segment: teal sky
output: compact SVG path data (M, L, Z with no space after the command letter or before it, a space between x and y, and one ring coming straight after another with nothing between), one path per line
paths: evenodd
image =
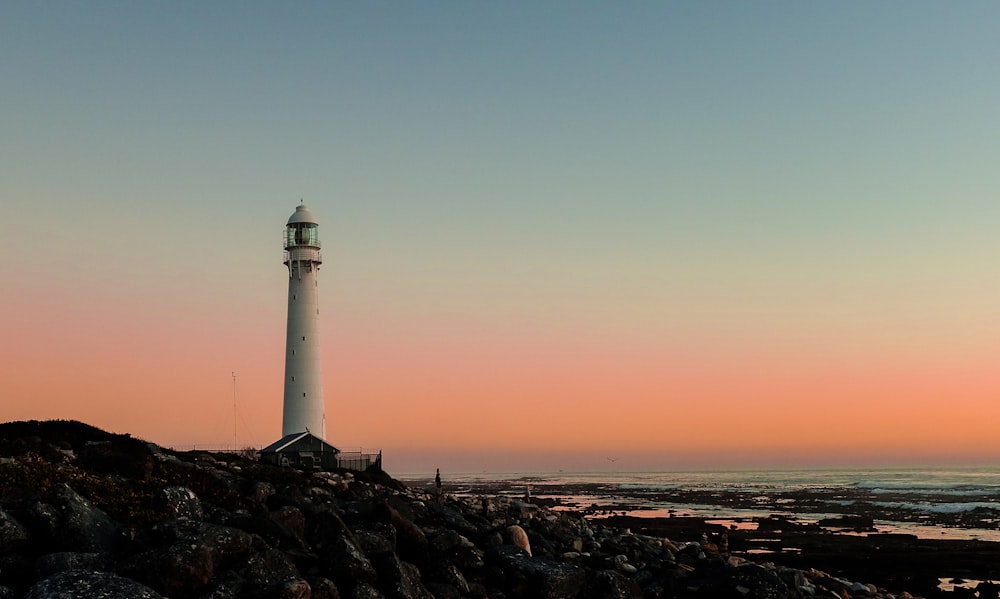
M6 385L0 419L70 416L166 442L227 442L227 426L193 428L156 410L133 410L136 384L175 391L177 405L226 404L231 371L238 371L254 443L268 443L279 400L285 302L280 229L301 198L317 213L324 241L324 343L327 405L346 422L336 438L411 454L446 450L447 429L472 426L499 403L518 413L541 402L599 412L600 396L580 400L580 389L605 389L605 402L631 413L666 414L691 402L742 415L724 425L738 438L748 391L769 410L806 398L834 371L877 382L809 401L809 413L907 405L905 388L933 388L913 425L917 437L950 406L975 420L995 420L1000 381L992 372L1000 351L1000 168L1000 46L996 33L1000 7L996 2L781 2L499 3L25 2L0 5L0 268L4 362ZM448 428L407 436L374 417L424 403L449 416ZM670 378L678 362L756 369L762 378L723 384ZM559 440L578 430L596 444L569 449L602 453L620 439L590 430L589 416L550 433ZM649 465L677 448L650 435L635 444ZM91 365L57 385L39 363L65 373L74 356L93 353ZM987 444L963 449L968 456L1000 456L1000 447ZM474 447L486 453L510 449L499 436ZM120 358L101 348L118 347L136 362L123 376ZM754 437L746 444L772 457L783 452ZM888 407L869 433L895 426ZM817 457L838 452L832 439L814 447ZM792 391L782 382L789 372L806 381ZM537 373L538 360L556 363L554 374Z

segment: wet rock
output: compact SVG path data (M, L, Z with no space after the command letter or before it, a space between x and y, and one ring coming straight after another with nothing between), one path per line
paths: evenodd
M69 570L45 579L37 583L30 588L24 599L116 599L126 597L133 599L163 599L161 594L135 581L112 573L87 570Z
M824 527L851 530L859 532L866 532L875 531L874 522L873 517L864 515L844 515L839 517L822 519L818 521L819 525Z

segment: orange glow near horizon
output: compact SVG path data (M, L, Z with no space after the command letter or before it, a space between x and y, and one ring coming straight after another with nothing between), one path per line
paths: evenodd
M475 335L431 327L369 334L359 325L334 316L323 334L328 433L339 445L383 448L389 461L408 471L422 469L432 458L448 468L530 469L530 464L563 463L569 467L608 468L601 454L618 458L616 469L650 469L687 464L835 463L997 459L993 425L1000 413L995 397L1000 375L981 351L912 349L893 353L877 347L865 352L850 344L811 344L787 338L759 348L748 343L702 344L620 338L593 338L495 325L475 328ZM7 323L22 344L4 349L7 374L4 378L5 420L70 418L168 445L230 445L234 419L231 374L217 365L236 364L238 407L243 444L261 446L277 438L280 427L282 322L227 332L209 319L171 318L160 323L142 313L151 304L111 304L110 308L91 308L87 314L64 313L43 327L28 319Z

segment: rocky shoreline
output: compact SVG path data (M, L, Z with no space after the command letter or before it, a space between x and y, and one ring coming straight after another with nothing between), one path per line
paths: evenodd
M823 537L781 523L768 533L803 550L797 554L777 552L758 559L745 551L740 531L695 520L590 518L582 512L504 496L437 497L433 489L409 488L381 472L305 472L268 466L241 454L175 453L124 435L115 435L78 423L61 421L0 424L0 598L114 597L354 599L565 598L700 597L739 598L860 597L891 598L935 596L941 592L918 579L880 576L900 554L865 557L870 542L857 536L855 547L833 547L827 554L807 549L808 538ZM973 559L950 545L928 544L926 559ZM871 562L867 571L845 566L850 559ZM975 548L984 561L997 544ZM979 597L996 597L996 591L980 585ZM924 569L924 562L914 562L910 570Z

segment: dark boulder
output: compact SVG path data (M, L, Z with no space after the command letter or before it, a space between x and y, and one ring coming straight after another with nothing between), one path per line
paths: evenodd
M297 580L301 578L296 567L286 556L283 552L273 549L255 553L247 561L246 565L241 571L248 584L260 588L266 588L278 586L293 580Z
M431 538L429 544L429 551L434 563L453 563L464 570L480 568L483 566L483 552L470 540L454 530L443 529Z
M26 513L27 524L48 547L57 551L114 552L122 546L125 540L124 527L112 519L103 511L93 505L66 484L61 484L43 501L36 501L29 506Z
M376 586L387 599L434 599L434 597L422 584L420 570L414 565L401 561L395 553L389 552L384 552L372 556L371 561L378 575Z
M29 539L29 534L27 529L17 520L2 509L0 509L0 552L6 553L18 551L23 544Z
M116 599L126 597L133 599L162 599L162 595L138 582L107 572L84 570L69 570L40 581L30 588L24 599Z
M787 599L797 595L797 591L791 590L774 570L755 564L747 562L742 564L737 567L728 569L728 578L732 589L740 596L749 599Z
M260 539L242 530L232 527L185 519L174 519L153 526L150 537L159 544L186 544L205 548L216 562L228 564L241 560L263 544Z
M505 592L513 597L521 597L533 599L571 599L579 596L586 583L586 574L584 569L577 565L530 557L526 552L519 548L507 544L486 551L486 563L499 566L505 576Z
M387 599L380 591L370 584L366 582L360 582L354 586L344 595L345 599Z
M322 577L311 577L307 579L311 589L311 595L310 599L342 599L338 588L333 581Z
M369 560L351 539L345 536L339 536L330 541L325 556L321 557L324 572L330 574L339 589L349 589L356 586L360 583L375 583L377 576L375 569Z
M428 541L422 529L387 503L381 503L376 505L375 515L380 521L389 523L396 529L397 547L400 557L417 564L422 564L426 561Z
M109 554L88 552L60 552L40 556L35 563L35 578L39 581L55 574L69 570L77 569L107 571L113 571L114 561Z
M195 493L186 487L178 486L169 486L160 490L160 498L164 505L166 513L173 518L186 518L198 520L202 519L204 515L201 503Z
M588 583L586 592L584 596L588 599L642 599L644 595L641 589L636 583L617 572L610 570L597 572Z
M154 549L132 556L121 563L118 570L123 575L142 582L169 596L189 596L208 587L216 572L215 565L210 548L195 544L180 543Z

